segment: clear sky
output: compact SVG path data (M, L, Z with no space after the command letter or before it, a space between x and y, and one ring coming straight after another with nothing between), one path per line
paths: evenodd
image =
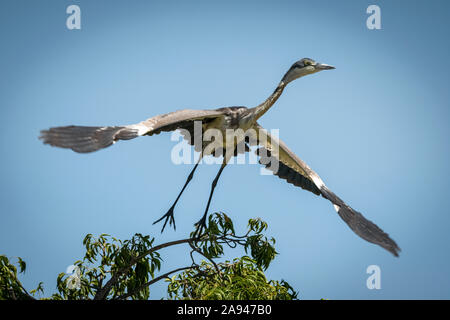
M155 115L185 108L205 109L237 105L252 107L265 100L292 63L306 56L337 68L294 81L260 123L268 129L279 129L281 139L322 177L331 190L391 235L402 249L400 259L356 236L338 216L329 202L275 177L259 175L259 165L236 165L225 168L211 205L211 211L225 211L242 231L249 218L260 217L269 223L268 234L276 238L279 255L266 273L271 279L286 279L305 299L387 299L450 298L450 266L449 99L450 62L449 29L450 2L446 1L144 1L63 0L43 1L3 0L0 4L0 153L0 253L13 257L20 256L29 263L23 282L30 290L43 280L47 295L55 292L56 276L83 255L82 238L88 233L108 233L123 240L138 232L155 236L158 243L186 237L202 214L218 165L202 165L176 208L177 229L160 234L160 226L151 224L171 206L193 165L173 165L169 154L176 143L166 134L118 143L112 147L89 155L45 146L37 138L41 129L62 125L115 125L135 123ZM187 247L164 250L164 272L190 262ZM81 30L66 29L66 8L73 3L81 6ZM381 290L366 289L366 267L377 264L381 269ZM372 4L380 5L382 30L368 30L366 8ZM164 283L153 288L152 299L166 296ZM242 254L233 250L225 259Z

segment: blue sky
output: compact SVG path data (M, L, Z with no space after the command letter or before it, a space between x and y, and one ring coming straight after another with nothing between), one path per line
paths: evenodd
M168 134L131 140L89 155L44 146L37 138L41 129L61 125L115 125L135 123L155 115L185 108L204 109L238 105L252 107L265 100L292 63L306 56L336 66L335 70L306 77L290 84L275 106L259 122L268 129L279 129L281 139L322 177L331 190L391 235L403 250L399 259L358 237L340 219L329 202L272 176L260 176L258 165L236 165L225 168L211 205L211 211L225 211L242 231L249 218L260 217L269 223L268 234L276 238L279 255L266 273L272 279L286 279L305 299L450 299L449 172L449 103L450 53L448 20L450 9L449 1L170 1L4 1L0 3L0 73L0 150L0 253L13 257L20 256L29 263L23 282L29 289L44 281L47 296L55 292L56 276L83 255L82 238L88 233L108 233L123 240L138 232L155 236L157 243L184 238L202 214L218 165L202 165L176 208L177 229L160 234L160 226L151 224L171 206L191 169L192 165L175 165L169 160L174 143ZM190 263L187 247L164 250L165 271ZM65 9L73 3L81 6L82 30L67 30ZM373 3L381 7L382 30L366 29L366 8ZM366 289L366 268L374 264L381 267L381 290ZM152 298L166 297L164 283L153 288ZM231 259L243 252L231 251L225 258Z

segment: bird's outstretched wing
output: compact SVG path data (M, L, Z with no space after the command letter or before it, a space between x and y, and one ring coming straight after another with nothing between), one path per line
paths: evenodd
M193 131L194 121L210 122L223 115L223 112L218 110L197 110L186 109L156 116L136 124L121 126L91 127L93 126L68 126L56 127L41 131L40 139L46 144L58 147L71 149L76 152L81 153L87 153L99 150L107 147L119 140L127 140L135 138L139 136L158 134L163 131L171 131L182 128Z
M267 169L271 170L278 176L288 182L319 195L331 201L335 209L339 215L350 228L359 236L365 240L380 246L391 252L394 256L398 256L400 249L396 243L382 230L372 222L368 220L360 213L349 206L331 191L327 187L319 176L303 161L298 157L280 140L273 137L257 123L254 128L258 136L258 144L262 146L257 150L260 157L260 162L264 163ZM273 170L277 166L270 165L271 161L278 161L279 161L278 172Z

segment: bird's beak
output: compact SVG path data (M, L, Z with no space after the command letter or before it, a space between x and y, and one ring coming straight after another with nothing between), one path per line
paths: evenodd
M322 70L328 70L335 69L335 67L330 65L325 64L317 63L315 66L316 69L321 71Z

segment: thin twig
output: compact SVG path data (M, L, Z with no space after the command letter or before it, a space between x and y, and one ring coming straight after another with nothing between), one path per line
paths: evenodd
M197 248L191 243L189 243L189 244L193 250L206 258L213 264L216 270L220 277L221 277L221 272L216 263L211 258L207 256Z

